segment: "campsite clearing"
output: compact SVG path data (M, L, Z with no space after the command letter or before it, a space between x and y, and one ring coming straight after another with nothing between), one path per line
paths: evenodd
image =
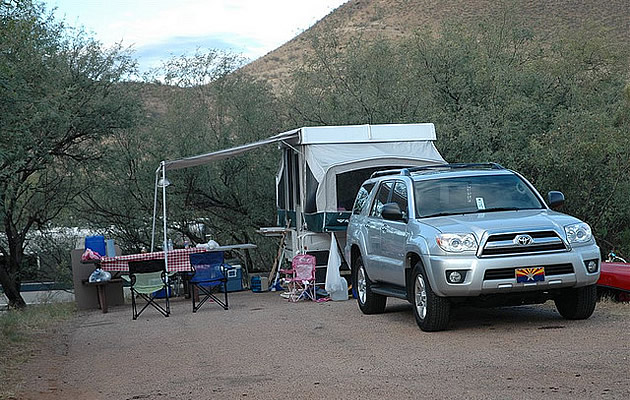
M108 314L92 311L78 313L61 334L50 338L22 369L24 379L15 398L22 399L154 399L293 398L312 399L335 398L541 398L569 399L602 397L620 399L630 397L629 357L626 337L630 329L630 304L599 302L593 317L584 321L566 321L555 311L552 304L500 309L457 308L451 331L435 333L420 332L413 321L411 305L403 301L391 300L384 314L367 316L357 313L355 301L316 303L309 302L289 303L276 293L256 294L248 291L231 294L228 312L209 303L195 315L190 312L191 302L180 299L173 300L171 316L167 319L150 310L133 322L129 305L112 307Z

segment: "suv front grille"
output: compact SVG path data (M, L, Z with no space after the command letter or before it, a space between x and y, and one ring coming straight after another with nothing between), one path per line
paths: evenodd
M542 253L556 251L565 251L567 250L562 240L555 231L539 231L535 232L530 232L499 234L491 235L488 239L481 253L481 256L499 256ZM531 237L531 243L525 245L519 244L517 238L525 235Z
M509 268L494 269L486 270L484 276L484 280L492 280L511 279L515 278L515 269L517 269L513 267ZM571 263L564 264L544 265L545 276L550 276L566 274L571 274L575 272Z

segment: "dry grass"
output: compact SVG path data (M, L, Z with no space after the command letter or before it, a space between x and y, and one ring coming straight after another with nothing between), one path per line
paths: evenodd
M598 302L595 312L603 311L612 315L621 316L625 316L630 317L630 302L621 302L616 300L611 297L607 296L603 296Z
M37 352L42 340L49 340L52 334L53 329L69 319L75 314L75 303L52 303L41 305L32 305L21 311L11 310L0 314L0 364L0 399L11 399L14 395L14 391L19 379L18 372L19 367Z

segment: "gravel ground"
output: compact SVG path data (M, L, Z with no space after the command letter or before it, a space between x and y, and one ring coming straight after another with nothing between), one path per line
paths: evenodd
M409 303L390 299L385 314L368 316L360 313L355 301L316 303L309 302L289 303L276 293L239 292L230 294L230 311L225 311L213 304L206 304L197 314L192 314L189 301L177 299L172 302L172 315L165 319L153 310L148 310L136 321L132 321L130 306L112 307L107 315L95 311L79 313L62 335L49 342L22 370L25 380L18 399L251 399L312 399L371 398L536 399L630 399L630 304L599 303L594 315L587 321L568 321L561 318L551 304L513 308L485 309L462 308L455 311L448 332L425 333L417 329Z

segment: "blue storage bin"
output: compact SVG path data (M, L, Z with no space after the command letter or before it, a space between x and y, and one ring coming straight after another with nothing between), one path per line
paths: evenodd
M88 249L88 248L96 252L101 256L106 256L106 248L104 236L87 236L85 239L85 248Z
M155 298L160 298L158 299L165 298L165 290L163 289L161 289L153 293ZM171 297L173 296L172 291L173 290L169 287L168 289L169 297Z

